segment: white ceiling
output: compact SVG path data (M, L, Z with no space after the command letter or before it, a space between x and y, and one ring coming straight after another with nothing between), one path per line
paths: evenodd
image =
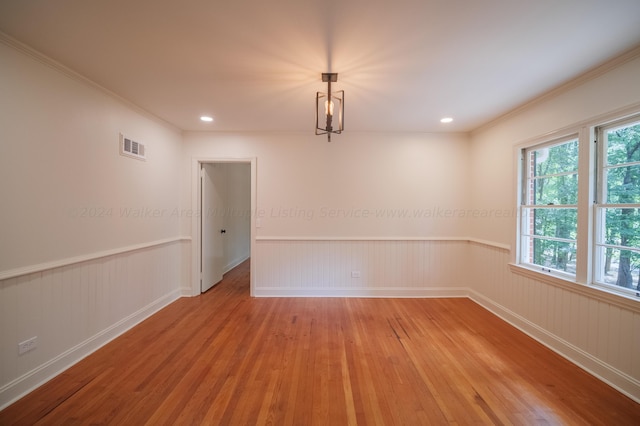
M640 0L201 0L0 0L0 30L183 130L250 131L313 131L315 91L327 89L320 81L320 73L330 71L340 73L335 89L345 89L345 131L470 131L640 44ZM200 115L211 114L216 120L208 125L199 121ZM439 118L449 115L456 119L449 125L440 124Z

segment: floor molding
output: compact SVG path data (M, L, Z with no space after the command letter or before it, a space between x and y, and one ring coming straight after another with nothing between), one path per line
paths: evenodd
M457 287L411 288L392 287L370 288L295 288L295 289L275 287L262 287L254 289L255 297L343 297L366 298L448 298L467 297L469 291L465 288Z

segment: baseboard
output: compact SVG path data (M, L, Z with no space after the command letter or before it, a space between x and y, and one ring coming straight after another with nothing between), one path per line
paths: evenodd
M291 288L269 287L254 288L254 297L348 297L371 298L431 298L468 297L468 289L456 287L426 288L404 288L392 287L370 288Z
M6 407L58 375L100 348L168 305L181 297L181 291L177 289L160 298L81 343L71 348L52 359L0 388L0 410Z
M617 369L605 363L579 348L553 334L515 313L468 288L469 298L526 334L581 368L619 391L640 404L640 381Z
M182 286L179 290L180 294L180 297L191 297L193 296L191 288L183 287Z
M249 254L244 256L240 257L230 262L226 265L224 269L224 273L228 272L245 261L250 258Z

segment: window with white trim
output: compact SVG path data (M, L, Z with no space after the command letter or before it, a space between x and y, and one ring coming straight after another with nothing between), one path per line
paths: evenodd
M598 153L597 193L595 207L595 240L594 279L596 283L632 290L640 290L639 272L640 268L640 116L631 119L612 123L596 129Z
M550 142L524 150L522 207L521 212L521 262L548 272L554 271L564 274L575 276L577 228L578 166L578 154L579 142L577 136Z
M542 139L521 150L521 161L518 248L517 264L531 270L628 296L640 297L640 113L621 117L609 116L604 120L586 123L561 137L546 140Z

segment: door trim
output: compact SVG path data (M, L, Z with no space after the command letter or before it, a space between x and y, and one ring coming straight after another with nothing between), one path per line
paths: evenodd
M257 160L255 157L241 158L200 157L192 157L191 184L191 231L192 235L191 254L191 296L196 296L200 295L201 247L202 233L200 217L201 212L202 200L200 178L200 169L202 164L211 163L239 163L250 164L251 169L250 190L251 194L250 247L250 254L251 258L250 269L250 295L254 298L254 279L255 275L254 270L256 263L256 256L257 252L255 248L256 235L255 234L256 229L255 222L256 218L257 186Z

